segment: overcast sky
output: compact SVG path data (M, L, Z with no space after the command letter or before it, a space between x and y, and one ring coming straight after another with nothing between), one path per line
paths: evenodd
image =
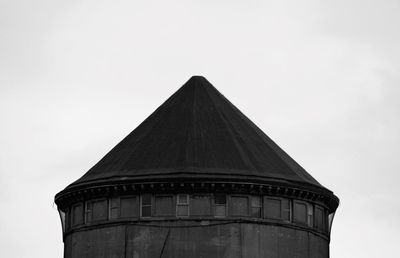
M322 184L333 191L341 200L333 225L331 247L331 258L355 258L394 257L398 252L400 224L400 202L398 198L400 129L400 2L380 0L290 1L245 0L149 1L116 1L0 0L0 205L0 256L9 258L34 257L48 258L62 257L63 247L59 217L53 201L55 194L82 175L193 75L203 75L219 90Z

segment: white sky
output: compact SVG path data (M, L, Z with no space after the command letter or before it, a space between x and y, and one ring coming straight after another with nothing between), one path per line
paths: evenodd
M400 2L380 0L290 1L222 1L177 1L112 1L0 0L0 205L0 257L62 257L63 249L59 216L53 203L54 195L83 174L185 82L192 75L203 75L320 182L338 195L341 201L333 226L331 246L331 258L394 257L398 252L400 224L400 202L398 198L400 127Z

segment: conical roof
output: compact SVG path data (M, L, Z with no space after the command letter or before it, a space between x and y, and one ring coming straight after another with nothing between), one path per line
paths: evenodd
M116 182L131 181L169 180L187 178L192 180L199 179L251 182L276 182L320 188L326 190L309 174L231 103L202 76L194 76L186 83L132 132L118 144L82 177L67 188Z

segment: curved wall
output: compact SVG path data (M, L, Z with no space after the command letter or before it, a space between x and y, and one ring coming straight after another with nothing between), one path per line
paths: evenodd
M327 258L329 254L328 209L321 203L292 198L262 195L211 193L173 194L146 194L141 194L96 198L73 203L66 209L64 240L66 258L79 257L135 257L169 257L173 258L218 257L246 258L271 257L283 258L304 257Z
M325 237L306 230L281 226L243 222L215 221L193 221L177 220L179 221L152 222L147 225L123 224L118 225L106 224L102 227L90 227L71 232L65 238L65 258L91 257L124 258L129 257L140 258L152 257L189 258L201 257L232 258L256 258L260 257L283 258L329 258L329 240Z

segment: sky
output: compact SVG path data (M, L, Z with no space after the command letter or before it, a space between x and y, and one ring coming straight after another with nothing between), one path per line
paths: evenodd
M341 200L334 221L330 245L332 258L356 258L394 257L398 252L400 224L400 202L398 198L400 125L400 2L387 0L285 1L192 0L134 1L70 0L0 0L0 205L0 252L2 257L63 257L61 225L53 196L81 176L193 75L203 75L223 94L323 185L332 190Z

